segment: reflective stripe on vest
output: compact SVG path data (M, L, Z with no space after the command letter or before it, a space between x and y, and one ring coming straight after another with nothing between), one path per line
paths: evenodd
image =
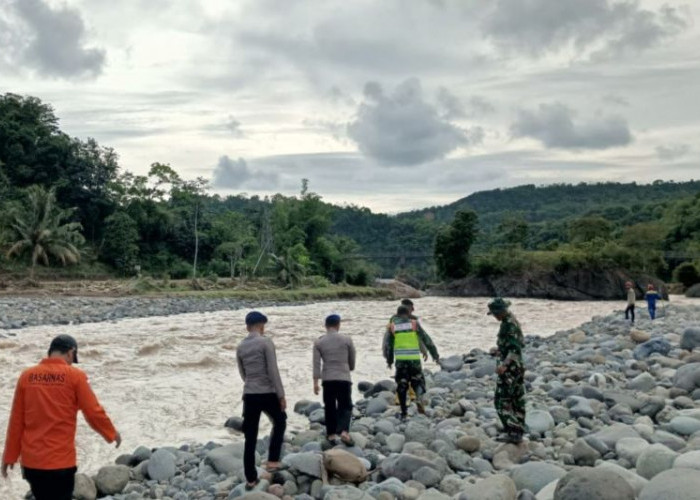
M394 347L395 359L398 361L411 361L416 360L420 361L421 357L419 340L417 332L417 324L415 320L405 320L401 318L395 318L392 322L392 332L394 336Z

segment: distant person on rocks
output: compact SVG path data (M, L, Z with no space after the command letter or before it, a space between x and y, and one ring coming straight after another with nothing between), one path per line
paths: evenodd
M264 336L267 317L258 311L252 311L246 315L245 321L248 335L237 347L237 362L240 375L244 382L243 407L243 430L245 438L244 453L244 471L246 479L246 489L251 490L257 486L259 480L255 463L255 455L261 414L265 413L273 424L266 466L267 472L276 472L283 468L280 459L286 424L286 399L277 363L275 347L272 341Z
M498 357L496 372L498 377L495 395L495 407L504 429L504 435L499 439L513 443L520 443L523 437L525 425L525 386L524 379L525 369L522 354L524 343L522 331L519 323L515 317L509 310L510 303L502 298L496 298L488 303L489 314L494 316L501 324L497 339L497 347L491 349L491 355Z
M625 285L627 292L627 306L625 310L625 319L631 319L631 323L634 324L635 318L635 309L636 295L633 284L632 282L628 281Z
M662 298L656 290L653 284L648 284L646 293L645 294L645 299L647 303L647 306L651 321L654 320L656 316L656 306L657 300L661 300Z
M356 352L352 339L348 336L339 333L341 322L340 315L332 314L325 318L325 325L327 333L315 341L313 349L313 388L316 395L320 393L319 380L322 380L327 440L336 445L339 438L347 446L353 446L354 442L349 434L350 423L352 414L352 390L351 371L355 370Z
M410 309L403 304L397 310L397 314L392 318L389 327L389 335L385 337L383 352L389 368L396 362L395 378L397 385L397 390L401 412L401 418L405 419L407 415L407 395L410 386L416 394L416 403L419 413L425 413L422 397L426 390L424 377L422 372L420 343L422 342L430 352L435 362L439 362L439 355L436 348L428 335L420 326L418 320L411 317Z
M20 461L24 478L29 482L35 500L72 500L77 465L75 442L77 413L79 409L91 427L109 443L116 442L116 448L120 446L121 438L90 387L86 374L72 365L78 362L78 346L76 340L68 335L59 335L52 340L48 352L48 356L37 365L26 370L21 374L17 383L7 432L6 443L2 461L2 477L8 478L8 468L13 468L16 462Z

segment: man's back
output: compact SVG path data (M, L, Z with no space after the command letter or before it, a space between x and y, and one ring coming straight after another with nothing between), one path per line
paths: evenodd
M69 365L61 359L47 358L37 365L24 371L18 381L8 433L4 461L12 463L21 455L22 466L40 469L58 469L76 466L75 434L76 430L77 411L82 409L89 424L109 441L115 440L116 431L89 386L86 375L80 370Z
M350 337L336 332L324 335L317 339L314 345L314 378L321 378L325 381L330 380L347 381L351 381L350 372L355 368L355 351L354 346ZM321 370L321 359L323 362Z
M251 333L237 347L237 360L240 373L244 381L244 394L256 394L275 393L280 397L284 397L284 392L278 370L274 345L271 340L260 335Z

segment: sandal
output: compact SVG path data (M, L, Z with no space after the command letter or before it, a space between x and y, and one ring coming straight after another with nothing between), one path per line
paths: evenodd
M280 465L273 466L265 465L265 470L270 473L273 473L282 471L286 470L290 467L289 466L283 463L278 464Z
M355 442L354 441L350 435L347 435L347 437L345 437L341 435L340 440L342 443L349 447L353 447L355 446Z

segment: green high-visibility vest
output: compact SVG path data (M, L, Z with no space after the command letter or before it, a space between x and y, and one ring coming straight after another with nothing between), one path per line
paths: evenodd
M405 319L396 316L392 321L391 329L394 336L394 347L395 359L398 361L420 361L421 357L419 339L417 331L417 324L415 320Z

